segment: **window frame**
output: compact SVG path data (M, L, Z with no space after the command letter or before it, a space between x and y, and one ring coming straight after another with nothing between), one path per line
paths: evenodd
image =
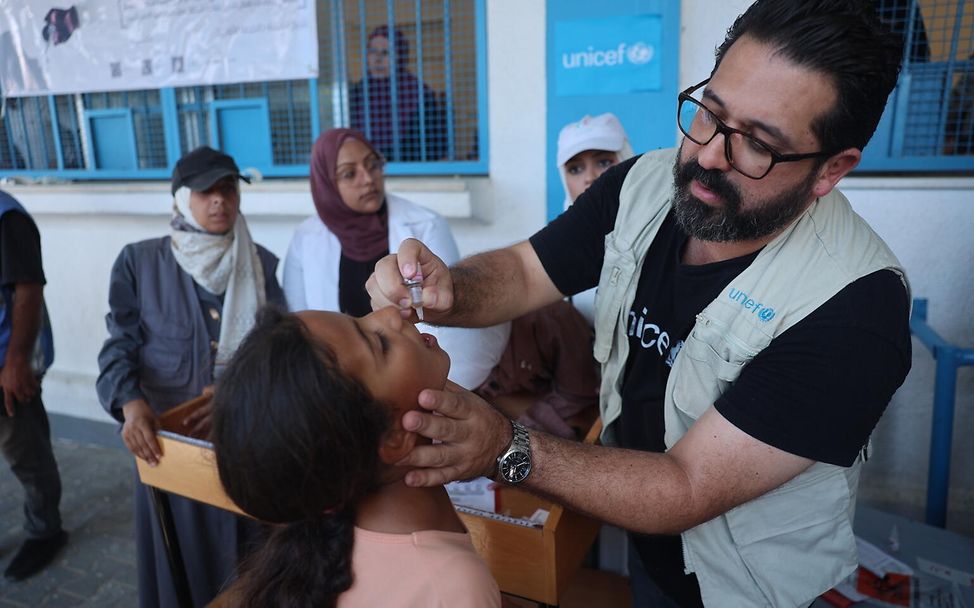
M71 108L76 108L70 123L77 130L84 163L94 166L94 151L97 146L86 123L92 114L97 115L103 107L89 108L84 101L85 97L99 92L16 98L16 103L35 105L35 117L50 120L42 126L47 130L36 142L25 136L26 153L29 158L36 154L30 146L41 145L45 159L57 163L53 169L24 169L0 168L0 176L79 181L128 181L168 179L175 164L182 154L181 115L176 88L147 89L158 92L161 107L163 144L167 166L127 170L88 168L80 169L66 168L56 97L67 97ZM489 165L486 0L472 0L477 101L475 105L477 125L476 131L478 155L476 160L388 162L385 169L386 176L408 176L487 175ZM322 5L322 10L331 10L330 46L334 60L329 72L335 75L327 86L334 106L332 117L336 124L348 125L348 82L344 64L345 46L343 42L346 33L341 11L342 0ZM319 78L289 81L307 84L310 116L309 140L312 145L321 132L321 112ZM269 144L272 163L253 166L265 178L306 177L310 171L308 162L297 164L276 164L273 160L273 145ZM13 119L8 102L2 121L7 134L5 145L13 157L23 152L17 147L11 124ZM227 105L225 98L199 102L200 111L213 115L215 107ZM215 145L220 138L211 120L204 145ZM270 104L270 95L235 98L242 102ZM449 31L450 0L443 0L446 17L444 27ZM448 120L449 144L452 151L454 120ZM23 132L27 130L27 112L20 111ZM414 0L417 16L421 16L422 0ZM46 104L46 116L42 115L36 104ZM396 0L387 0L390 18L394 15L391 8ZM112 107L113 111L132 110L130 106ZM52 156L47 148L52 140L56 153ZM266 85L274 81L261 81L253 84ZM196 85L200 87L215 87L228 85ZM137 153L136 166L142 160Z
M902 67L897 84L890 96L883 114L872 139L863 151L862 160L852 175L900 173L919 174L925 173L958 174L974 172L974 154L944 154L948 122L947 116L951 93L956 74L966 72L974 74L974 58L957 59L957 49L962 35L965 4L974 0L956 0L953 29L950 39L950 54L945 61L912 61L912 43L916 18L919 13L917 0L909 3ZM911 92L937 78L943 73L940 98L935 101L939 106L936 136L937 154L919 154L904 152L908 137L917 135L909 130Z

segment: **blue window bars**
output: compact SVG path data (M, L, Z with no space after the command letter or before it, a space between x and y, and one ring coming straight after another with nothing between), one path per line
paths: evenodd
M905 38L904 62L897 88L890 97L884 116L871 142L864 152L859 170L873 172L915 172L974 171L974 0L879 0L880 16Z
M388 157L387 173L391 175L486 174L487 168L485 0L332 0L318 4L319 79L198 86L149 90L7 98L0 128L0 175L45 179L107 180L166 179L178 157L201 144L221 148L234 156L241 167L251 169L265 177L306 176L312 144L323 129L351 125L364 131Z

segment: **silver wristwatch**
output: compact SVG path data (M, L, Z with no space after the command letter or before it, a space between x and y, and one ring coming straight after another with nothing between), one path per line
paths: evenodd
M531 472L532 465L529 434L526 428L518 422L512 420L513 436L512 442L504 452L497 458L498 470L497 475L498 479L510 484L517 484L523 482Z

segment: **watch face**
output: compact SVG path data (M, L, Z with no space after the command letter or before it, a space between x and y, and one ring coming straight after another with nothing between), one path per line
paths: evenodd
M531 468L531 462L529 454L521 451L514 451L506 456L501 462L500 471L504 480L511 483L518 483L524 480L530 472Z

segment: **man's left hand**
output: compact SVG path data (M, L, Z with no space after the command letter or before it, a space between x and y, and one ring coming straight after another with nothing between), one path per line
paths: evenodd
M8 353L4 366L0 371L0 387L2 387L4 399L4 406L8 416L13 417L17 403L28 403L38 391L39 384L27 359L8 356L12 353Z
M511 442L513 430L510 421L481 398L449 381L444 390L425 389L419 396L419 405L430 413L414 410L407 411L402 418L403 429L441 442L437 444L416 446L398 465L417 468L407 474L405 480L408 486L425 487L442 485L454 480L463 480L483 476L493 476L496 472L496 459Z

